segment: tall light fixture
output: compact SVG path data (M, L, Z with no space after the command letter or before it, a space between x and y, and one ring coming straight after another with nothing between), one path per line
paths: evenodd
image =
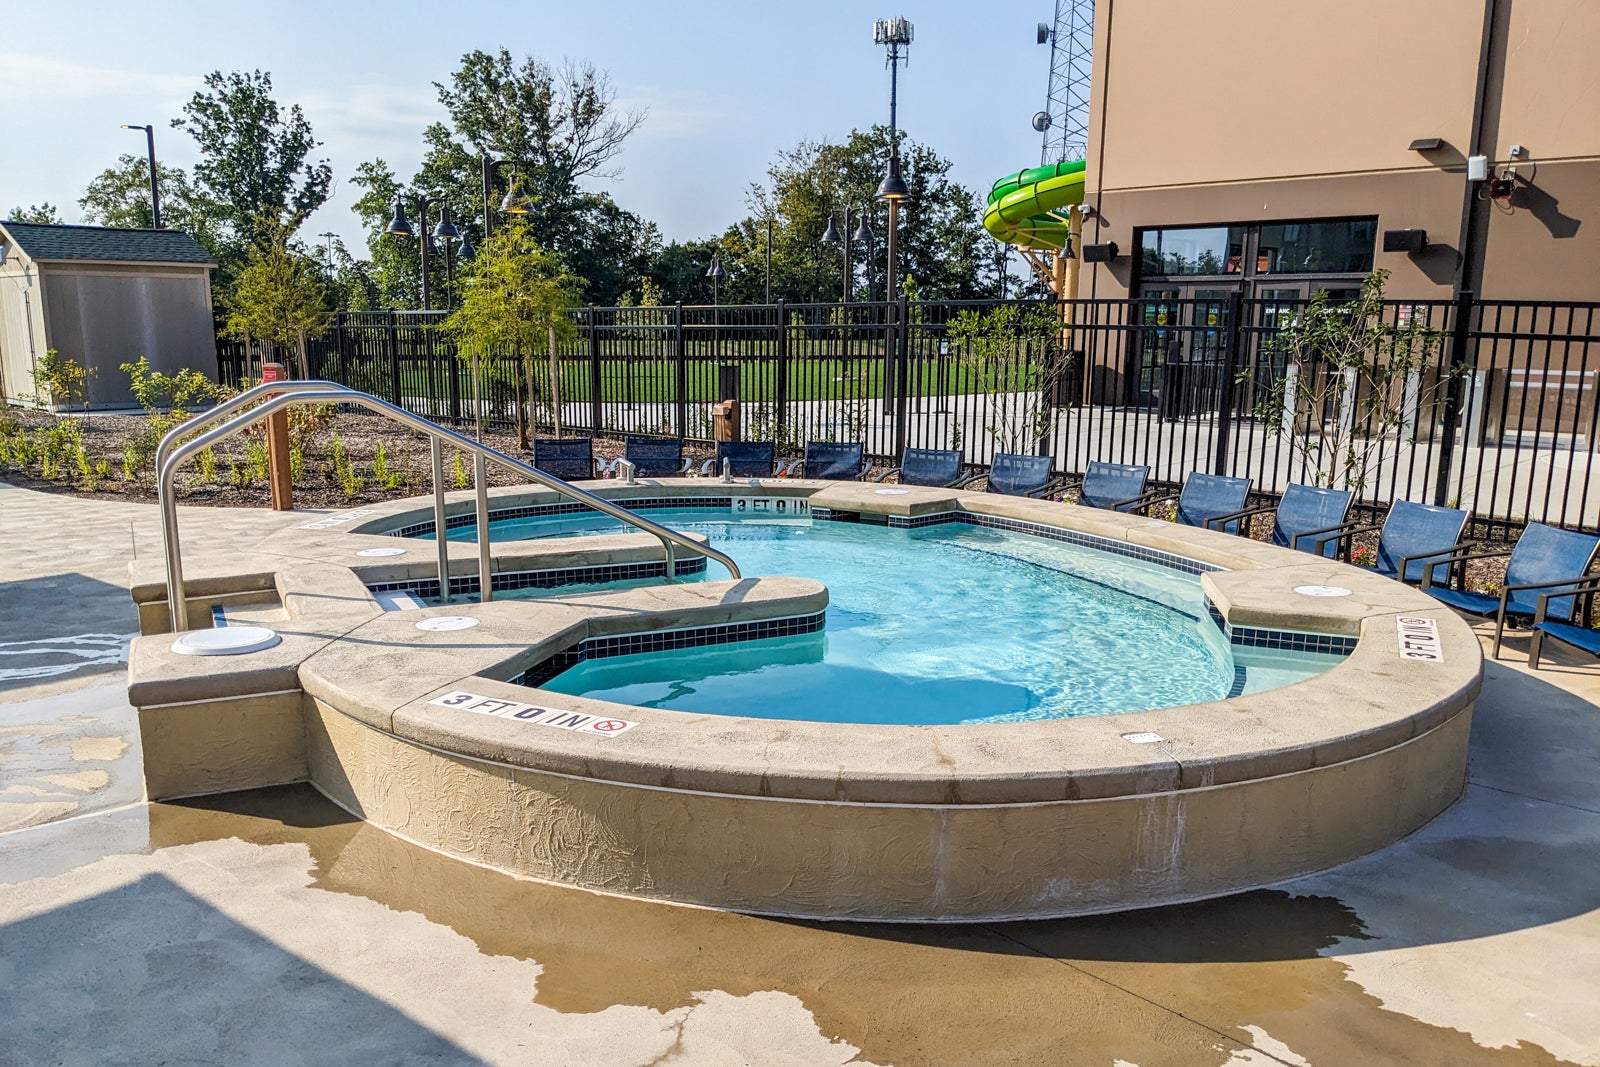
M909 197L909 189L901 176L897 124L897 75L899 63L908 60L908 51L914 35L913 25L907 18L878 19L874 24L874 43L888 47L887 64L891 72L890 122L890 156L887 174L877 190L877 197L888 202L887 267L886 299L891 302L896 299L898 286L897 267L897 224L899 204Z
M725 277L726 272L720 261L720 251L715 251L705 275L713 280L713 306L717 306L719 302L719 288L721 280Z
M153 125L122 124L121 128L127 130L139 130L146 133L147 143L149 178L152 212L152 228L162 229L157 172L157 167L153 141Z

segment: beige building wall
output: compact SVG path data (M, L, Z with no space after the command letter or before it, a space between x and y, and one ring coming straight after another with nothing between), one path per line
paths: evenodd
M92 369L89 402L94 407L120 407L133 403L121 365L147 357L152 370L169 373L190 367L214 378L216 357L208 274L207 269L142 265L60 263L44 265L44 290L50 347Z
M1098 209L1086 226L1085 241L1118 243L1120 260L1085 272L1081 296L1122 296L1136 280L1136 228L1377 215L1380 229L1426 228L1432 246L1422 254L1375 254L1375 265L1392 270L1391 296L1448 297L1456 272L1486 7L1476 0L1345 0L1337 5L1280 0L1099 0L1085 201ZM1600 300L1600 62L1600 4L1590 0L1496 0L1482 151L1499 165L1509 164L1513 142L1528 150L1517 162L1519 189L1509 205L1477 203L1481 277L1467 280L1488 298ZM1412 140L1434 136L1445 142L1437 151L1410 151Z
M0 398L13 399L35 392L32 376L34 359L46 351L44 305L37 268L13 246L0 270Z

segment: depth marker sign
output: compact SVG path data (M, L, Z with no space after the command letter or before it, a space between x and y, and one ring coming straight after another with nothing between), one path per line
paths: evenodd
M639 725L632 721L604 717L487 697L463 691L454 691L427 703L529 723L605 737L615 736Z
M1442 663L1444 659L1437 623L1434 619L1423 617L1397 616L1397 634L1400 658L1410 660Z

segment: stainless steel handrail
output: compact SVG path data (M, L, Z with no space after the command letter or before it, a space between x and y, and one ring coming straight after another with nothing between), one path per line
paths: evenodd
M355 404L370 409L431 438L434 491L435 535L438 543L440 596L449 600L449 576L443 481L443 445L448 443L474 456L481 599L491 599L487 496L487 465L490 460L528 477L532 481L659 538L663 544L666 581L674 581L677 545L721 563L736 580L743 577L736 563L724 553L505 454L373 396L329 381L265 383L169 431L158 445L158 495L161 507L169 608L175 632L189 629L177 519L175 477L178 466L189 456L237 434L283 408L300 403L326 402ZM217 426L180 445L178 439L219 420L262 397L271 396L258 406L230 416Z

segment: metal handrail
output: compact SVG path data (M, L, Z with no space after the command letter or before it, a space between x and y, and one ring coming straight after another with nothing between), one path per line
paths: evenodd
M661 539L664 552L666 581L674 581L677 545L721 563L736 580L743 577L736 563L724 553L505 454L373 396L327 381L272 382L257 386L167 432L158 446L158 496L161 508L169 609L175 632L189 629L178 529L175 472L184 459L238 433L286 407L303 403L326 402L356 404L430 437L435 523L441 596L449 601L448 549L443 478L443 446L446 442L474 456L481 600L491 600L490 541L488 537L487 466L490 460L530 478L534 482ZM177 439L221 420L217 426L180 445ZM264 403L237 414L230 414L264 396Z

